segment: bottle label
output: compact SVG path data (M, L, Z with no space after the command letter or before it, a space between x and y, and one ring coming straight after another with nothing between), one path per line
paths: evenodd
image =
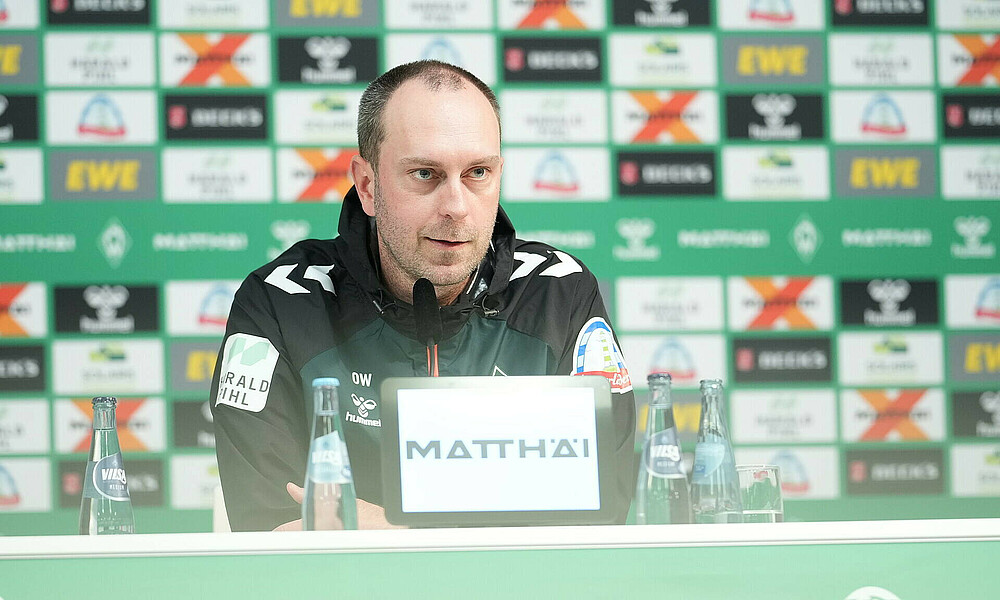
M715 441L703 441L696 444L694 467L693 466L692 483L708 483L711 476L721 465L725 458L726 450L726 446L724 443Z
M313 440L310 451L310 477L314 483L351 483L353 478L347 452L346 444L341 440L338 432L334 431Z
M83 496L87 498L104 498L114 501L126 501L130 500L127 484L127 479L121 454L119 452L102 458L98 461L89 461L86 468Z
M680 448L677 443L675 430L670 429L655 433L645 444L643 452L643 463L647 471L654 476L665 478L674 478L685 477Z

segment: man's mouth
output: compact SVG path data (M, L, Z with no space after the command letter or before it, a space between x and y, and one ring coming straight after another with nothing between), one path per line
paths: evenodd
M447 248L456 248L468 242L465 241L461 241L442 239L426 238L434 244L440 247Z

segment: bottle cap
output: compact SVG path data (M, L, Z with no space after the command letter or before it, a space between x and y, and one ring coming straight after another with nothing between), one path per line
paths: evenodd
M95 406L99 404L108 404L113 406L117 404L117 399L114 397L94 397L92 400L92 405Z
M658 381L663 381L672 382L672 377L669 373L661 372L654 373L650 373L647 377L648 382Z
M335 386L339 387L340 384L338 379L334 377L321 377L313 379L312 384L313 387L328 386Z

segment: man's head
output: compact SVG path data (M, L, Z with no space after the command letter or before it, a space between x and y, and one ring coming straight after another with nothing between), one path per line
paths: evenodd
M480 81L462 69L435 61L422 61L395 68L378 78L364 93L359 112L359 156L352 161L352 173L363 209L376 220L380 258L384 282L396 296L410 301L413 282L424 276L432 282L442 303L450 302L458 295L488 250L497 211L503 162L500 156L500 126L495 95Z

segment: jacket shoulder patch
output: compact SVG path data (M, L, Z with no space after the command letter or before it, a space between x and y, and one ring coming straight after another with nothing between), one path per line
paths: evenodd
M610 325L601 317L593 317L584 324L577 336L573 375L601 375L608 379L613 393L625 393L632 390L631 379L621 351L616 342Z

